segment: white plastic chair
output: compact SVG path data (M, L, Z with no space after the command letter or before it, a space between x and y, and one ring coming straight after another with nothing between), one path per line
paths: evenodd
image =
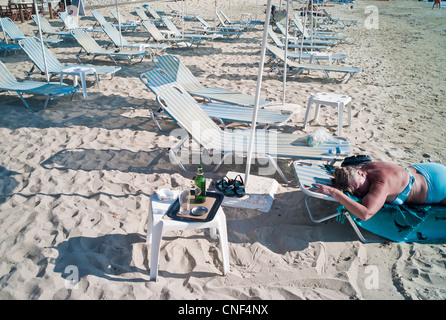
M229 255L227 233L226 218L221 206L215 216L211 221L205 222L188 222L175 220L168 218L164 218L167 211L178 195L179 191L174 191L174 198L169 201L162 201L158 199L157 195L152 195L150 199L149 217L148 222L146 243L151 243L150 268L150 281L156 281L158 274L159 257L162 237L164 233L171 231L182 230L201 229L210 228L210 234L213 239L216 239L216 230L218 230L220 238L220 243L222 252L223 274L226 275L230 268L229 261Z

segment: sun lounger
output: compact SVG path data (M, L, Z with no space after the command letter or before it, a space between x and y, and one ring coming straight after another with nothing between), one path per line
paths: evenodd
M241 30L237 28L227 27L213 27L206 21L198 15L195 15L196 20L198 20L202 25L201 29L198 27L190 29L189 30L206 34L217 34L222 35L224 38L229 39L227 38L238 39L244 33L239 31Z
M44 16L40 15L39 20L40 18L40 23L41 29L43 34L45 34L49 36L57 36L61 38L70 38L72 39L73 37L70 32L58 31L57 32ZM38 25L37 19L37 15L31 15L31 17L35 24Z
M15 51L16 52L21 50L19 45L17 44L4 43L0 43L0 51L2 50L6 51L5 52L3 57L6 57L7 54L13 52L11 51Z
M164 55L153 58L154 64L159 68L165 70L170 77L181 85L187 92L193 96L200 97L208 100L244 106L254 106L255 102L255 97L251 95L241 93L217 87L205 87L200 83L186 66L182 63L178 57L171 55ZM273 102L261 98L259 102L259 107L265 107Z
M144 61L144 57L150 52L144 51L127 50L113 49L105 49L100 46L85 30L79 29L73 29L71 33L82 48L76 55L77 59L81 62L80 57L83 55L92 55L91 64L96 56L104 55L108 57L117 65L116 59L124 59L128 60L128 64L130 64L132 59L136 57L140 57L141 58L140 62Z
M336 23L340 23L346 26L356 25L358 21L356 20L348 19L344 19L334 18L328 13L326 9L322 9L323 14L325 15L325 19L324 19L326 23L334 24Z
M337 41L331 40L326 40L314 38L307 38L304 36L301 38L297 37L293 37L289 32L288 41L296 44L300 44L301 42L305 44L319 45L326 46L335 46L337 43ZM280 22L276 22L277 29L285 36L286 32L285 28Z
M236 105L219 103L206 103L204 104L199 104L202 110L210 117L220 122L225 129L225 121L251 123L252 121L252 109ZM155 95L159 94L164 89L171 86L180 86L179 84L169 77L165 71L161 69L155 69L141 74L140 79ZM260 109L258 113L257 123L266 127L271 125L280 126L286 123L294 115L290 112L284 112L284 113L272 110ZM152 112L152 117L159 129L162 130L158 121L159 115L164 114L161 109Z
M233 154L243 156L247 154L251 130L241 130L233 131L223 130L202 110L194 99L184 90L178 87L173 86L165 89L157 95L157 101L167 114L175 120L192 138L199 146L215 154L221 152L223 156L216 166L214 172L221 165L225 158ZM350 151L349 143L345 139L338 137L318 147L309 147L307 143L307 135L298 135L265 130L256 130L253 149L253 157L267 158L285 182L289 182L276 163L276 158L325 160L331 161L337 158L330 154L330 150L341 147L347 155ZM171 158L176 160L183 170L186 170L177 155L183 144L190 138L186 136L170 149Z
M287 48L295 49L312 50L325 50L329 48L328 46L317 45L311 44L305 44L309 42L306 42L306 43L299 44L301 43L293 44L288 44ZM272 30L271 26L268 26L268 27L267 31L269 36L273 41L277 47L281 48L285 48L285 44L280 40L276 33Z
M91 12L101 26L101 27L110 40L111 44L118 48L130 48L137 49L141 51L149 50L153 56L154 55L159 54L163 52L168 48L170 48L170 45L159 44L147 43L146 42L140 43L129 43L122 34L111 24L105 20L100 12L96 10L92 10Z
M332 186L331 180L333 167L309 161L295 161L292 165L300 186L301 191L306 195L305 202L308 214L311 220L316 223L320 223L335 218L342 221L345 215L359 238L363 242L370 242L363 235L358 226L382 237L399 242L426 241L446 238L446 222L441 223L446 220L446 206L432 205L395 205L387 203L371 218L365 221L361 220L348 212L343 206L338 207L336 211L325 216L317 217L311 210L309 199L321 199L327 201L338 202L330 196L319 193L315 191L313 184L316 183ZM353 198L356 201L360 200Z
M136 20L130 20L123 18L120 12L118 15L118 10L116 9L110 9L109 11L110 13L118 24L121 23L121 27L122 25L124 28L124 30L131 30L136 31L139 26L141 25L140 21Z
M184 38L170 37L166 38L155 25L152 21L148 20L142 20L141 24L151 35L155 42L162 43L170 43L175 44L178 48L185 47L189 48L193 46L197 46L206 41L204 39L194 38L196 39Z
M22 32L15 24L11 19L6 17L7 18L0 18L0 22L3 32L5 36L6 41L8 36L15 44L18 41L27 37ZM55 44L63 41L62 39L44 38L43 39L44 42L50 44Z
M232 22L222 10L220 10L220 13L223 19L230 25L240 26L244 26L249 30L255 29L256 27L256 26L264 24L264 22L262 21L253 21L251 20Z
M322 71L330 83L330 79L329 72L343 73L345 76L350 75L346 82L350 81L350 78L361 71L360 68L350 66L336 65L331 65L311 63L301 63L287 59L287 67L293 69L287 73L296 75L295 76L300 74L304 71ZM284 54L283 50L277 47L267 44L266 47L268 51L272 54L273 58L276 62L272 66L270 71L274 71L280 80L283 76L283 68Z
M62 72L67 69L79 67L86 67L92 70L88 75L96 76L98 80L106 76L111 76L113 79L114 74L121 69L121 67L113 66L100 66L96 65L74 64L62 65L53 53L45 46L45 55L47 70L51 77L58 75ZM19 41L19 44L22 49L28 56L32 60L34 64L30 71L26 73L28 76L34 73L44 73L45 71L45 66L42 53L42 46L36 38L26 38ZM32 72L36 66L39 71L37 72Z
M305 27L303 25L299 17L296 17L296 13L292 19L291 19L297 29L302 35L305 39L309 39L328 40L340 41L344 41L348 39L348 37L330 34L331 33L318 33L314 32L310 33L310 31Z
M215 34L192 34L190 33L184 34L180 32L173 22L170 17L164 16L163 15L162 20L162 21L167 28L169 29L170 33L171 34L178 38L182 38L199 39L213 40L223 38L223 35L214 33Z
M0 60L0 91L13 91L17 93L28 110L30 108L28 104L23 97L23 93L37 95L42 95L47 97L43 107L43 109L46 109L48 102L53 98L67 95L76 93L79 89L77 87L56 83L50 83L34 81L17 81L15 77L8 71L4 64Z

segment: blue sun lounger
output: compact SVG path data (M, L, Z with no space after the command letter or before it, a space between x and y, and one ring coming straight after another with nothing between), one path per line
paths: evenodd
M28 104L23 97L23 93L46 96L47 98L42 109L46 109L48 102L52 99L56 97L64 96L69 94L73 94L77 92L79 88L63 84L53 83L40 82L36 81L23 81L19 82L8 70L4 64L0 60L0 91L13 91L17 93L22 101L25 105L27 109L31 109Z
M316 218L310 207L309 202L310 198L326 200L326 201L337 202L334 198L314 191L313 184L316 183L327 185L332 185L331 180L331 173L334 167L307 161L294 161L293 167L301 189L306 195L305 202L308 214L311 220L316 223L320 223L335 218L342 220L346 217L362 242L370 242L363 235L358 226L377 235L396 242L428 241L442 239L446 239L446 206L432 205L421 205L413 206L404 204L404 205L385 204L373 217L365 221L361 220L348 212L342 205L333 213L323 217ZM361 200L351 196L356 202Z

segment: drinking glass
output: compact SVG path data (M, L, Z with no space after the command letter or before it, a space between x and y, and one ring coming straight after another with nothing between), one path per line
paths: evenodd
M187 215L190 211L190 190L189 189L181 190L181 191L179 195L179 203L180 207L179 212L181 215Z

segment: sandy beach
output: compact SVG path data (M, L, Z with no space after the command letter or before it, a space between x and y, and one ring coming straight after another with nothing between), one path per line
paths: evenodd
M88 99L77 93L73 99L63 98L52 100L44 111L42 98L28 97L32 111L28 111L15 93L0 93L0 146L0 299L116 299L139 300L200 299L205 300L270 299L274 300L329 299L442 300L446 298L446 246L444 241L429 243L394 243L381 238L377 243L363 244L348 223L333 221L315 225L308 217L302 192L291 167L292 160L279 160L279 165L291 183L284 183L278 174L267 176L278 181L279 185L270 212L225 207L229 243L230 273L223 275L219 242L200 230L172 232L166 235L161 247L158 282L149 281L150 245L145 243L150 196L163 187L174 189L190 183L197 165L189 165L190 172L182 172L177 164L170 162L168 151L177 141L170 133L179 127L167 117L162 122L164 133L158 130L148 111L157 109L155 97L138 78L140 74L155 67L150 58L130 66L120 62L121 69L112 80L103 79L99 91L91 78L88 82ZM301 105L292 119L278 130L285 132L307 134L323 126L333 135L337 130L337 109L322 106L318 122L311 121L304 131L303 124L308 99L312 93L329 92L349 95L352 99L353 117L351 126L344 126L342 135L352 144L354 154L368 154L372 159L408 165L421 162L438 162L446 165L446 78L446 9L432 9L432 3L412 0L370 1L360 0L353 5L337 5L328 9L335 17L358 20L357 25L345 28L342 32L349 40L332 48L329 52L347 54L344 64L361 68L361 72L346 83L342 81L327 82L321 73L313 72L287 82L286 103ZM262 35L261 28L243 34L239 40L209 42L195 49L168 49L166 53L177 55L202 84L255 94ZM281 104L283 85L266 65L262 83L262 96ZM0 59L19 80L33 65L25 53L19 52ZM233 21L245 12L264 20L263 6L256 11L256 1L232 0ZM77 43L67 41L50 49L62 63L76 63ZM188 11L213 20L214 0L205 0L188 3ZM210 165L204 168L209 185L230 171L244 172L244 163L233 165L225 164L214 174ZM378 13L376 28L367 28L366 6L374 6ZM336 209L336 204L314 200L315 212L321 215ZM19 28L28 36L37 28L30 22L18 23ZM147 34L125 33L130 42L145 42ZM122 15L130 18L134 6L142 3L120 5ZM94 22L87 5L86 15L78 24L90 27ZM74 288L68 286L73 265L80 280ZM171 11L164 2L152 5L158 10ZM113 65L109 59L98 57L95 64ZM249 128L247 124L229 123L228 128ZM59 18L49 21L57 28L63 27ZM111 6L98 8L108 18ZM181 10L181 2L171 2L170 6ZM253 164L251 172L256 175L260 166ZM229 12L228 5L222 4L220 10ZM372 272L378 279L370 286ZM105 35L96 39L105 44ZM33 76L43 81L45 76Z

